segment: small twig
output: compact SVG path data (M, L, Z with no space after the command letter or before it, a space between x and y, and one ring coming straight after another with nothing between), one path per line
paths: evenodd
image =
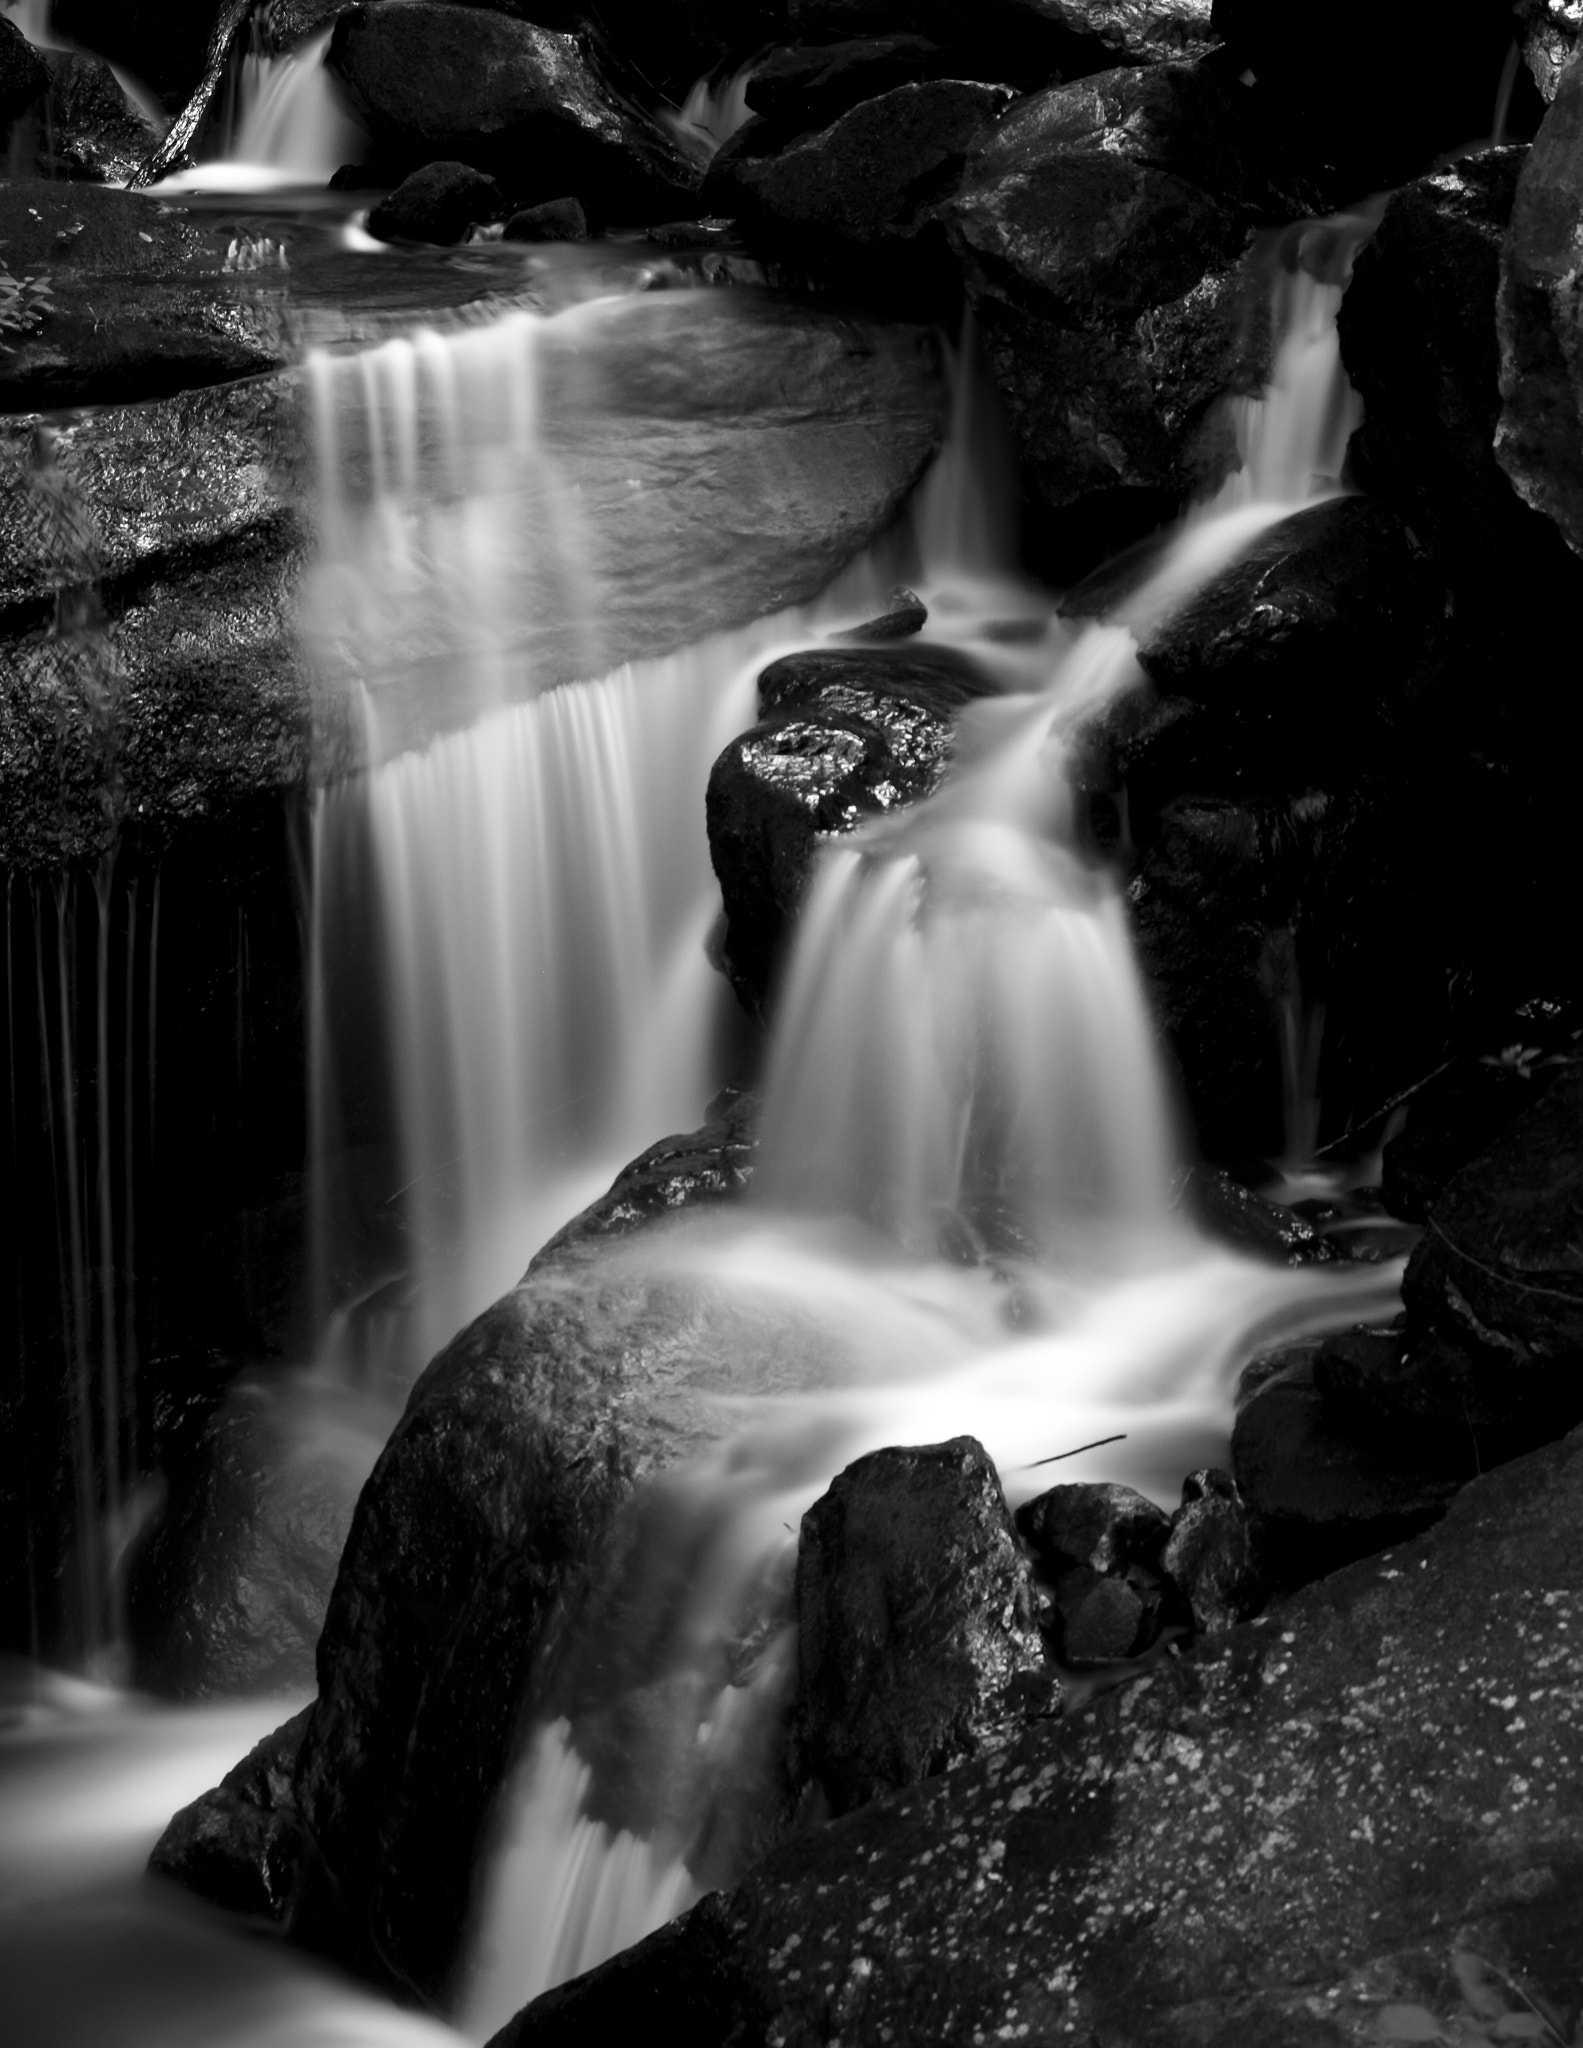
M1083 1452L1126 1440L1126 1434L1122 1433L1080 1446L1070 1451L1035 1461L1023 1469L1034 1469L1079 1455Z

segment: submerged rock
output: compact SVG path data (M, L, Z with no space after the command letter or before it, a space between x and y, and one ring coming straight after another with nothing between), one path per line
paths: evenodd
M368 213L367 230L380 239L452 244L462 241L473 224L499 219L505 200L497 181L465 164L445 161L431 163L412 173Z
M958 709L992 686L953 650L914 646L895 651L879 647L811 650L771 664L760 677L761 722L729 745L711 769L706 808L712 861L720 881L726 921L725 968L748 1014L760 1018L770 1000L789 930L810 879L820 840L931 793L945 774Z
M1060 1691L1045 1669L1024 1566L996 1471L978 1442L965 1436L940 1445L878 1451L851 1464L802 1518L797 1564L798 1686L790 1732L793 1777L812 1783L835 1816L951 1767L1006 1736L1031 1710L1052 1710Z
M1385 2036L1382 2009L1416 2004L1448 2036L1464 2008L1452 1965L1470 1954L1496 1963L1523 1995L1571 2008L1582 1969L1572 1879L1583 1863L1583 1795L1572 1763L1583 1728L1569 1642L1583 1618L1583 1437L1577 1436L1467 1487L1429 1534L1314 1585L1267 1618L1203 1643L1058 1722L1037 1724L1010 1749L895 1795L776 1851L746 1879L613 1961L538 2000L496 2037L498 2048L547 2048L628 2033L657 2009L682 2014L698 2047L771 2037L796 2048L833 2038L968 2043L1027 2028L1029 2040L1109 2039L1158 2048L1205 2042L1334 2048Z
M1574 553L1583 556L1583 307L1577 289L1577 251L1583 211L1583 64L1574 59L1564 74L1524 164L1503 249L1499 303L1501 417L1496 438L1496 456L1524 501L1553 522Z

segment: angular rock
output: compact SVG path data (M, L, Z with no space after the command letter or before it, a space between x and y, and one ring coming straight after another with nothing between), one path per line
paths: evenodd
M1252 226L1289 217L1293 203L1273 188L1228 91L1203 67L1174 63L1107 73L1025 99L986 136L973 156L948 222L989 363L1015 432L1041 523L1030 536L1043 566L1063 585L1156 526L1231 466L1233 444L1221 401L1228 391L1252 392L1263 383L1264 331L1240 265Z
M995 1470L978 1442L965 1436L940 1445L877 1451L847 1467L801 1520L796 1582L799 1678L789 1737L795 1778L815 1783L835 1816L949 1768L1004 1736L1026 1707L1047 1690L1026 1570Z
M1387 1555L1335 1574L1263 1620L1163 1660L1133 1684L1105 1691L1074 1717L1034 1727L1011 1749L889 1798L778 1850L747 1879L599 1969L541 1998L496 2038L496 2048L550 2048L633 2035L659 2010L682 2013L697 2048L772 2038L798 2048L829 2040L1089 2040L1158 2048L1344 2048L1388 2037L1384 2008L1419 2004L1448 2039L1474 2022L1449 1965L1466 1953L1494 1961L1527 1996L1572 2009L1583 1964L1573 1902L1583 1859L1583 1795L1574 1766L1583 1713L1570 1673L1583 1599L1583 1438L1576 1437L1466 1487L1438 1527Z
M1225 1171L1201 1165L1188 1169L1183 1190L1183 1204L1215 1238L1243 1252L1293 1266L1336 1262L1347 1255L1334 1241L1322 1234L1308 1217L1285 1205L1266 1199Z
M414 0L400 7L354 6L339 17L326 60L367 129L381 160L402 171L439 159L455 159L495 176L520 206L557 198L571 190L600 220L663 220L681 213L700 176L691 159L662 131L607 95L573 39L500 12Z
M783 658L760 675L761 723L731 743L712 768L706 803L711 856L721 887L727 925L724 946L726 970L748 1014L761 1017L771 993L785 940L810 877L820 838L927 795L940 783L949 757L955 712L989 685L951 650L915 648L895 652L877 647L858 650L822 649Z
M1186 1599L1196 1630L1209 1634L1227 1629L1256 1611L1261 1596L1249 1514L1235 1481L1226 1472L1206 1467L1184 1479L1181 1505L1171 1519L1170 1533L1160 1557L1162 1570Z
M1500 388L1502 405L1495 454L1523 501L1552 521L1575 554L1583 555L1583 304L1577 290L1577 245L1583 222L1583 65L1574 59L1562 78L1521 171L1502 257L1498 315L1501 356Z
M367 230L380 239L452 244L463 241L471 224L498 220L505 202L497 181L463 163L441 161L429 164L409 176L368 213Z
M1123 1572L1130 1565L1156 1566L1171 1530L1170 1518L1156 1504L1129 1487L1107 1483L1080 1483L1055 1486L1017 1508L1016 1528L1048 1571L1056 1573L1082 1566L1102 1575Z
M575 198L559 198L513 212L506 222L503 230L504 240L530 242L574 242L586 239L589 231L585 211Z
M1574 55L1583 23L1569 0L1514 0L1512 11L1519 23L1519 39L1524 59L1541 96L1546 104L1554 100L1561 76Z
M99 58L73 52L52 50L42 53L50 78L36 122L38 134L37 165L41 175L123 184L129 180L161 141L161 127L129 98L109 65Z
M1447 1408L1487 1440L1486 1459L1557 1436L1583 1416L1583 1070L1574 1066L1558 1077L1546 1093L1452 1179L1429 1210L1429 1228L1408 1263L1403 1285L1412 1351L1429 1370L1443 1373Z
M1251 1518L1261 1577L1271 1586L1288 1591L1421 1532L1442 1516L1460 1479L1424 1469L1399 1435L1345 1430L1315 1381L1318 1340L1281 1353L1276 1368L1239 1406L1231 1443L1235 1479Z

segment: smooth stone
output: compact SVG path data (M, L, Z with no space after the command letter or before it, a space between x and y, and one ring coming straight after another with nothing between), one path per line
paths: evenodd
M1130 1565L1157 1566L1171 1527L1170 1516L1136 1490L1114 1483L1085 1482L1058 1485L1022 1504L1016 1512L1016 1527L1047 1571L1056 1574L1081 1566L1104 1575L1122 1572Z
M513 212L504 224L504 240L523 242L577 242L587 238L589 231L587 219L582 206L575 198L560 198Z
M463 242L472 224L499 219L505 198L495 180L463 163L438 161L413 172L368 213L367 231L381 240L452 244Z

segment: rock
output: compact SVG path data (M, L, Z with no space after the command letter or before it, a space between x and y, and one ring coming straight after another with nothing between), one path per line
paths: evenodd
M14 181L0 185L0 236L9 270L22 285L0 351L0 412L141 400L274 368L281 359L280 341L224 271L225 235L194 214L119 190L82 184Z
M173 103L159 87L160 97L175 116L158 148L148 156L133 177L133 185L151 185L174 171L190 167L195 160L194 152L207 125L216 96L222 93L244 46L242 40L254 11L253 0L223 0L223 4L208 6L212 26L197 75ZM88 46L112 58L116 53L111 46L92 39Z
M859 644L885 644L910 637L921 631L928 618L927 607L914 591L899 585L888 594L886 611L872 620L834 636L838 640Z
M1430 1209L1428 1230L1408 1262L1403 1288L1412 1353L1426 1370L1444 1373L1446 1406L1486 1441L1485 1460L1545 1441L1576 1423L1583 1411L1583 1081L1583 1068L1572 1067L1558 1077L1543 1096L1448 1182Z
M1056 1583L1054 1597L1057 1616L1057 1653L1066 1664L1079 1668L1092 1668L1124 1661L1145 1650L1157 1639L1162 1589L1157 1576L1137 1569L1118 1575L1103 1575L1085 1567L1063 1574Z
M42 52L50 78L38 122L38 167L41 175L125 184L161 141L162 128L130 99L109 65L99 58L66 51Z
M1501 357L1500 388L1502 405L1495 454L1523 501L1553 521L1574 554L1583 554L1583 311L1576 288L1577 240L1583 217L1583 66L1574 60L1563 76L1521 171L1502 255L1498 315Z
M726 971L750 1016L762 1016L770 999L785 940L810 876L821 835L850 830L864 818L894 809L934 790L945 773L958 709L989 686L953 651L917 647L898 653L876 647L862 650L819 649L773 662L760 676L761 722L729 745L712 767L706 802L711 858L720 881L726 920L724 951Z
M543 0L521 10L548 27L579 27L602 70L628 95L639 93L650 101L657 91L666 94L679 106L700 76L729 74L770 45L788 40L785 0L591 0L589 4L566 10L564 0ZM558 18L564 13L577 15L578 21Z
M180 1884L228 1911L308 1936L327 1910L324 1876L294 1801L293 1772L311 1710L306 1707L259 1743L215 1788L178 1812L166 1827L149 1858L152 1874Z
M1227 75L1241 75L1251 115L1291 158L1307 163L1324 180L1324 211L1421 174L1435 157L1485 137L1490 133L1498 81L1512 38L1511 9L1503 0L1451 0L1437 16L1437 34L1425 39L1421 13L1411 0L1300 0L1273 9L1257 0L1214 0L1214 28L1226 41Z
M1315 1362L1322 1340L1310 1340L1279 1353L1275 1368L1239 1406L1232 1439L1232 1466L1252 1524L1261 1577L1267 1585L1288 1591L1418 1533L1440 1518L1458 1487L1460 1478L1425 1470L1400 1434L1347 1430L1315 1381Z
M367 231L383 240L454 244L464 240L471 224L499 219L505 200L495 180L459 162L434 162L412 173L368 214Z
M1109 72L1023 100L981 140L947 218L985 350L1017 439L1037 515L1029 540L1042 570L1063 585L1155 527L1228 470L1235 458L1223 397L1263 385L1265 344L1259 306L1240 265L1252 226L1290 216L1292 200L1275 190L1251 146L1235 101L1206 69L1173 63Z
M1043 1689L1043 1658L1024 1566L996 1471L977 1441L964 1436L936 1446L876 1451L846 1468L801 1520L796 1583L799 1676L790 1734L794 1776L817 1784L831 1813L840 1816L878 1796L943 1771L1005 1736L1025 1698Z
M1521 500L1496 458L1500 362L1496 317L1501 245L1526 151L1507 147L1476 153L1392 193L1376 233L1358 254L1338 320L1344 363L1364 405L1364 422L1351 440L1348 461L1359 486L1391 507L1429 547L1449 586L1452 606L1445 646L1454 664L1456 697L1441 696L1438 712L1483 753L1529 765L1544 721L1536 685L1548 668L1549 605L1583 601L1583 572L1550 521ZM1548 593L1545 607L1513 601L1513 592L1532 587ZM1510 679L1498 694L1486 688L1492 663Z
M1117 63L1151 62L1163 57L1189 55L1214 43L1207 0L1046 0L913 0L904 8L890 0L790 0L789 19L793 33L810 42L885 35L902 28L934 41L948 54L951 76L1005 80L1025 92L1105 69Z
M439 159L456 159L496 177L519 206L558 198L573 189L591 214L602 220L640 221L674 218L697 187L699 172L685 152L659 129L607 95L572 39L500 12L415 0L399 7L353 6L339 17L326 59L372 139L381 160L403 171Z
M1541 96L1547 104L1555 98L1560 79L1577 48L1580 25L1579 16L1568 0L1514 0L1512 11L1519 23L1519 39L1524 59Z
M1139 638L1138 660L1149 686L1113 698L1084 734L1082 779L1102 786L1125 785L1136 833L1171 799L1188 794L1254 800L1349 787L1362 769L1373 773L1428 685L1434 638L1445 600L1419 549L1395 515L1366 498L1338 497L1298 512L1268 528L1231 565ZM1082 587L1068 597L1067 608L1082 612Z
M818 133L804 136L773 156L715 161L704 195L713 210L735 213L762 235L820 265L871 264L879 253L905 253L909 266L929 260L916 246L955 193L973 140L1000 115L1013 96L1005 87L949 79L907 84L856 106Z
M1347 1253L1295 1208L1266 1199L1224 1171L1200 1164L1186 1172L1182 1203L1215 1238L1242 1252L1293 1266L1330 1263L1345 1257Z
M1187 1601L1195 1627L1201 1632L1219 1632L1247 1618L1261 1604L1249 1515L1234 1479L1223 1471L1207 1468L1189 1475L1183 1482L1181 1505L1171 1519L1170 1532L1160 1558L1162 1569Z
M49 81L49 74L42 59L11 19L0 16L0 126L10 122L46 91Z
M924 37L902 33L816 46L798 45L776 50L755 67L745 89L746 104L784 139L825 129L860 104L904 85L948 75L949 59Z
M1383 1147L1382 1190L1392 1213L1412 1222L1423 1222L1453 1176L1486 1149L1543 1094L1557 1069L1544 1063L1534 1066L1490 1058L1460 1060L1446 1067L1408 1100L1403 1128Z
M1385 2008L1419 2004L1446 2038L1477 2023L1447 1966L1470 1955L1495 1961L1528 1996L1571 2008L1581 1967L1572 1875L1583 1863L1583 1795L1574 1766L1583 1714L1570 1672L1583 1605L1583 1438L1576 1437L1464 1488L1440 1525L1383 1558L1354 1565L1297 1595L1275 1615L1163 1659L1135 1683L1101 1692L1078 1714L1033 1728L1012 1748L885 1799L776 1851L745 1880L592 1973L544 1996L497 2036L495 2048L544 2048L633 2035L658 2010L682 2011L696 2048L770 2038L798 2048L834 2038L968 2043L1028 2027L1027 2040L1334 2048L1389 2037Z
M205 76L217 37L227 43L234 26L250 9L251 0L51 0L50 28L63 42L93 52L130 73L153 92L168 113L175 115L187 104Z
M575 198L560 198L514 212L505 223L504 238L508 241L537 242L574 242L586 239L589 232L587 220L582 207Z
M1133 1565L1156 1567L1171 1530L1170 1518L1156 1504L1129 1487L1107 1483L1059 1484L1017 1508L1016 1527L1046 1570L1054 1576L1080 1566L1099 1574L1118 1574Z
M1322 1398L1325 1413L1345 1436L1362 1444L1386 1445L1405 1470L1465 1480L1481 1469L1478 1437L1461 1408L1461 1392L1436 1356L1413 1349L1403 1315L1384 1328L1361 1326L1333 1334L1318 1342L1312 1353L1313 1384Z

